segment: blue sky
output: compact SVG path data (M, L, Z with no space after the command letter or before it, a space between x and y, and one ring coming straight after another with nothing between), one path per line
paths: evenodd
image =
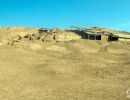
M130 0L0 0L0 25L1 27L14 26L18 26L37 27L46 27L50 28L57 27L64 28L68 28L73 25L74 26L85 27L98 26L110 28L119 30L123 30L130 31Z

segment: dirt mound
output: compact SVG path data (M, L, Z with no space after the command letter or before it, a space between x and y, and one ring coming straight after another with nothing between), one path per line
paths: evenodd
M73 46L78 49L79 49L80 52L85 53L98 53L100 50L100 45L97 41L85 40L81 40L81 41L74 43L72 43L72 47Z
M68 51L67 48L62 46L54 45L50 45L52 46L49 46L45 49L49 51L54 51L64 53L69 53L69 49Z
M130 53L130 49L127 44L120 42L114 42L112 43L108 46L107 51L110 53L119 54Z
M57 34L55 34L55 40L59 42L64 41L76 40L80 40L81 38L82 37L73 32L65 31L63 31Z
M23 36L23 35L37 33L38 31L38 29L36 28L32 28L18 27L10 27L8 28L0 28L0 33L1 39L9 39L17 35L19 35Z
M128 89L130 82L130 60L129 62L130 57L130 53L126 52L125 54L115 54L116 50L122 50L123 47L127 52L130 49L129 44L121 43L111 43L105 44L98 41L81 40L77 41L61 42L43 42L39 43L40 40L33 41L38 38L31 37L32 40L23 40L19 42L15 42L15 46L0 46L0 86L1 92L0 90L1 97L0 95L0 100L4 100L5 98L8 100L12 99L29 100L33 99L37 100L41 99L42 100L87 100L85 99L92 100L120 100L121 97L123 100L126 95L126 90ZM111 50L114 49L114 54Z
M0 40L3 41L8 41L8 43L3 43L6 44L14 44L15 42L26 41L35 41L39 40L43 42L56 42L54 41L60 42L73 40L77 40L81 39L81 37L75 33L74 32L58 29L51 29L53 30L46 29L42 29L30 28L14 27L10 27L12 28L8 28L0 29ZM10 43L11 42L13 43Z
M33 29L29 28L14 27L12 28L8 28L0 29L0 63L0 100L123 100L127 99L126 96L126 92L130 85L130 44L125 42L109 42L105 43L100 41L82 39L74 41L70 41L71 39L73 40L77 39L74 37L78 34L70 35L74 33L69 33L65 30L61 30L57 29L53 30L41 29L42 32L39 33L37 29L33 31ZM60 42L54 37L58 35L62 35L57 38L65 41ZM3 45L3 43L8 44L14 44L13 46L7 45Z
M28 46L30 47L29 48L33 50L41 50L42 48L43 47L37 44L32 44Z

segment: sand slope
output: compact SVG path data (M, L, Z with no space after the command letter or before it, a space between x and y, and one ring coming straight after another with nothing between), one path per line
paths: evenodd
M65 42L51 43L31 42L21 43L17 43L14 45L0 45L0 100L127 100L126 96L126 92L129 87L130 89L130 47L128 43L117 42L109 43L105 44L100 42L84 40L78 40L80 41Z

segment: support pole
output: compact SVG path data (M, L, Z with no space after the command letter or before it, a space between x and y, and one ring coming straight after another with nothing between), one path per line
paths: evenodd
M96 34L95 36L95 41L96 39Z

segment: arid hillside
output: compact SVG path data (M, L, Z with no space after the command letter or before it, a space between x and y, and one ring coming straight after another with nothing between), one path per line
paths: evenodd
M27 28L20 28L14 27L12 28L1 28L0 31L1 40L0 47L0 100L129 100L127 97L127 91L130 87L130 42L126 41L117 41L103 42L99 40L93 40L83 39L78 35L73 32L64 30L53 30L51 35L49 31L47 35L45 32L39 34L39 29ZM11 41L12 43L8 43Z

